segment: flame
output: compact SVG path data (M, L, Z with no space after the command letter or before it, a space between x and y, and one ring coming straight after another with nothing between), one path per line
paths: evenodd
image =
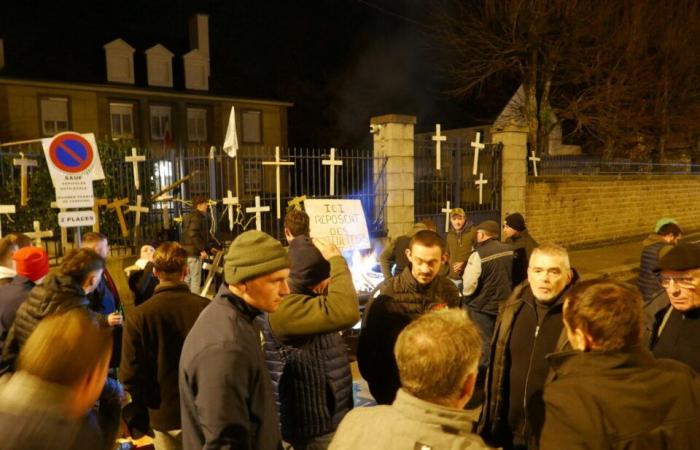
M348 260L355 288L358 292L372 292L380 282L384 280L381 273L374 270L378 267L378 263L376 255L372 249L366 250L353 250Z

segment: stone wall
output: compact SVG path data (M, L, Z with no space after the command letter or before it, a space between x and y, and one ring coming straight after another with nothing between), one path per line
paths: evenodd
M606 176L528 177L525 199L526 208L524 213L530 232L540 242L552 241L567 246L579 246L649 234L660 217L675 217L684 231L700 229L700 180L699 176L670 175L666 176Z

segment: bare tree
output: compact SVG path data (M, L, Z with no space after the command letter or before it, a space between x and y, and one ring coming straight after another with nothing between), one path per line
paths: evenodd
M663 159L666 136L681 131L700 137L700 125L695 123L700 103L700 84L698 80L700 57L695 40L700 33L699 3L689 0L626 0L611 2L591 0L494 0L470 1L450 0L438 15L438 35L455 54L451 68L456 86L454 94L467 94L486 84L514 76L521 80L524 92L522 110L528 126L530 145L539 151L545 151L546 137L560 120L570 121L575 131L599 142L607 159L623 148L640 147L640 142L650 142L657 149L656 160Z

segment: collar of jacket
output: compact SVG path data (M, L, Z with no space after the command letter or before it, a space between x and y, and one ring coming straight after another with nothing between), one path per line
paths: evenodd
M493 236L494 237L489 237L489 238L481 242L475 243L474 246L476 248L481 247L487 244L492 241L498 241L497 237Z
M177 282L167 281L163 281L158 284L155 289L153 293L159 293L165 291L183 291L190 292L188 285L182 281Z
M428 291L438 284L440 276L438 274L429 284L425 285L420 284L414 277L411 271L411 265L409 264L399 276L399 281L406 286L410 288L411 291L418 292L426 292Z
M67 409L69 398L71 394L69 389L59 384L47 382L25 372L20 371L13 374L4 376L0 381L0 394L3 406L9 410L15 409L24 409L33 410L39 413L45 413L64 417L67 413Z
M221 285L215 299L231 305L238 310L252 322L257 316L262 314L262 311L248 304L241 298L231 292L226 283Z
M470 434L473 427L473 423L478 419L478 415L474 411L452 408L428 402L411 395L400 388L394 401L392 407L396 409L406 416L423 423L431 424L456 430L455 434L465 435Z
M469 231L472 226L472 223L468 221L467 221L460 230L457 230L453 228L451 229L459 236L461 236L464 232Z
M11 284L16 285L26 285L34 287L37 284L25 277L20 275L16 275L11 282Z
M574 350L549 354L546 358L557 376L577 375L581 376L598 374L602 371L635 367L642 367L652 365L654 360L652 353L641 345L634 346L614 351L606 350L596 350L585 352Z

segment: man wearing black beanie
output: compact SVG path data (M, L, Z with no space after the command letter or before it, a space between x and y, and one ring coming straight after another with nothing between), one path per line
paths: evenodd
M512 279L513 287L518 285L527 278L527 272L528 264L532 251L540 245L528 232L524 218L520 213L516 212L506 216L503 226L506 243L510 244L514 252Z

